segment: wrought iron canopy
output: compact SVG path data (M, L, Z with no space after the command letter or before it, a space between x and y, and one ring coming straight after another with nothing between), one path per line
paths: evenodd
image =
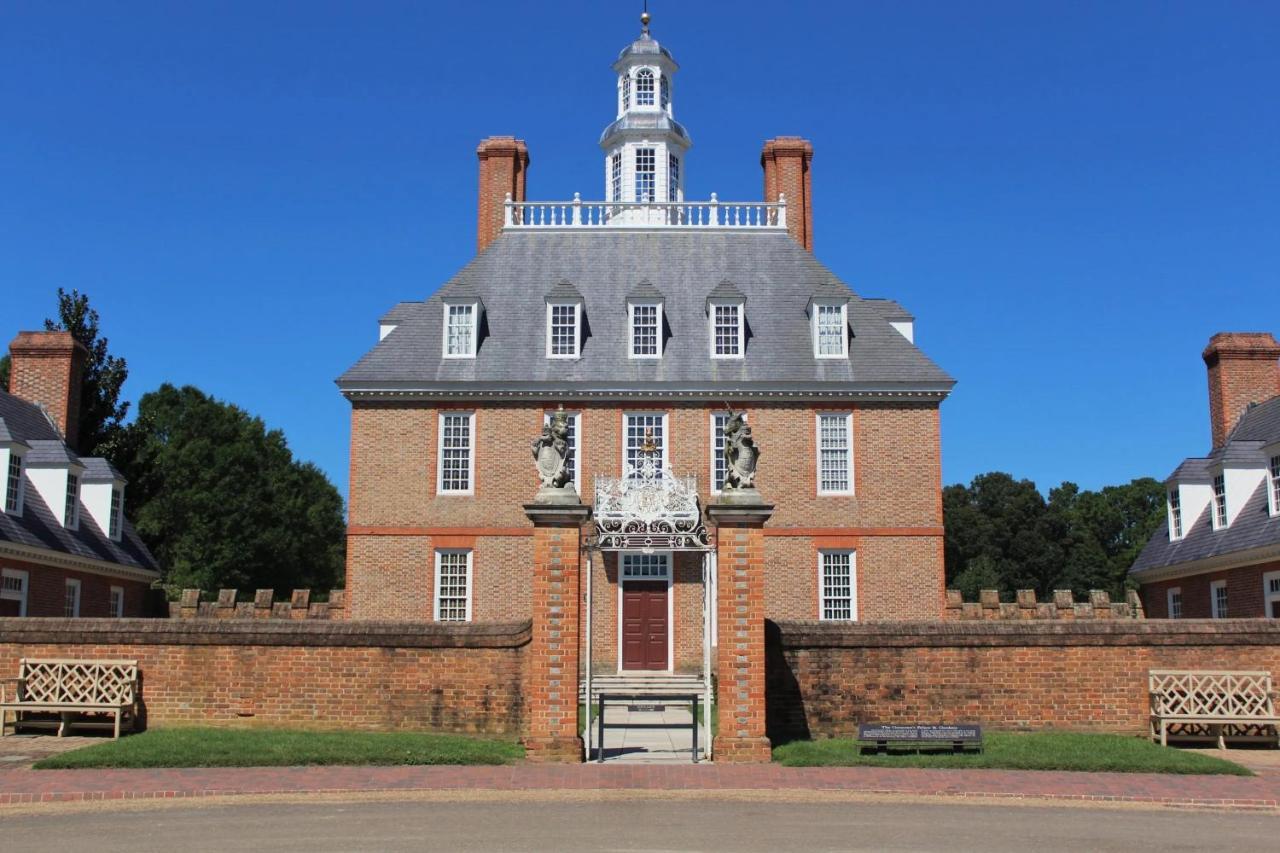
M608 551L654 549L680 551L704 551L710 549L710 541L699 504L696 476L677 477L651 453L643 453L637 465L628 465L620 478L596 477L594 518L596 527L596 547Z

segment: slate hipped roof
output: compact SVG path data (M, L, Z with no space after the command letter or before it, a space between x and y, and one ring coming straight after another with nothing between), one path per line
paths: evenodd
M1271 482L1265 477L1252 494L1248 496L1239 514L1229 526L1221 530L1212 530L1212 503L1195 519L1183 518L1184 536L1176 541L1170 541L1167 521L1153 535L1129 571L1138 574L1198 561L1280 545L1280 516L1274 517L1269 514L1268 491ZM1171 485L1178 482L1210 482L1218 466L1226 462L1230 468L1237 465L1264 466L1269 462L1268 453L1280 452L1268 447L1280 444L1280 396L1250 408L1242 417L1223 446L1208 457L1186 459L1165 481Z
M127 568L155 572L158 565L129 520L125 518L120 542L111 541L106 531L101 530L88 512L81 512L78 530L67 530L60 522L61 506L56 513L46 505L39 492L27 483L22 516L0 512L0 543L11 543L87 559L111 562ZM79 458L67 448L57 430L38 406L0 390L0 431L31 448L26 455L28 467L41 464L77 464L83 468L82 482L103 482L122 478L105 459Z
M742 393L784 391L848 394L886 392L931 394L937 400L951 390L955 381L889 324L881 304L862 299L785 233L598 230L590 231L506 231L426 302L402 303L392 310L398 326L337 380L344 393L377 392L435 393L570 392ZM646 282L664 297L664 317L670 333L660 359L638 360L627 357L626 298ZM545 300L566 281L583 297L585 336L579 360L545 358ZM833 287L848 295L849 358L814 359L807 306L815 289ZM747 336L744 359L710 359L706 299L727 281L744 298ZM474 360L442 358L442 303L464 290L483 299L487 316Z

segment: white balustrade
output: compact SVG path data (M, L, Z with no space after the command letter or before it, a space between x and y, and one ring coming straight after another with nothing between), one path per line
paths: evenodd
M708 202L622 202L582 201L577 193L571 201L529 201L515 202L508 193L504 205L504 228L509 229L572 229L606 227L710 229L752 229L785 230L787 226L785 195L780 194L778 202L720 202L714 192Z

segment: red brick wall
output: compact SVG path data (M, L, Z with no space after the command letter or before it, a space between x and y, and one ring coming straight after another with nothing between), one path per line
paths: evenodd
M528 624L438 625L271 620L60 620L0 619L0 676L16 676L20 657L117 658L139 660L146 719L148 726L191 724L226 726L253 725L314 728L427 730L519 734L522 716L521 669L529 632Z
M82 372L87 355L85 348L75 340L69 332L22 332L10 343L11 365L8 391L12 394L29 402L43 404L69 444L75 450L77 444Z
M780 193L785 193L787 205L787 219L788 231L794 239L807 249L813 250L813 223L811 166L814 150L811 142L797 137L780 137L765 141L761 156L761 162L764 172L764 197L766 202L776 202Z
M721 526L717 542L720 587L717 602L719 637L717 652L717 711L719 724L713 750L716 760L734 762L769 761L770 745L765 738L766 724L764 616L764 584L765 566L762 528L757 524Z
M1280 394L1280 345L1271 333L1220 333L1213 336L1203 353L1208 372L1210 414L1214 449L1220 447L1249 404L1262 402Z
M0 567L28 572L27 617L64 617L66 579L80 580L80 617L110 617L110 588L117 585L125 591L124 613L126 617L149 616L150 585L144 582L116 579L89 573L4 558L0 558Z
M527 170L530 161L526 143L513 137L491 137L482 141L477 149L479 164L479 180L477 226L477 253L482 252L502 231L504 220L504 204L506 195L511 194L513 202L525 200Z
M1176 587L1181 589L1183 619L1208 618L1212 616L1210 583L1222 580L1227 581L1228 616L1236 618L1257 618L1271 615L1264 612L1265 598L1263 580L1264 574L1280 571L1280 561L1207 573L1143 585L1141 591L1145 612L1149 618L1169 618L1167 590Z
M857 723L975 722L997 729L1056 728L1136 733L1148 731L1147 671L1154 668L1268 670L1280 678L1280 620L1177 621L1108 620L1063 622L946 622L876 625L786 622L769 625L768 682L770 736L776 739L800 736L844 736L856 733Z

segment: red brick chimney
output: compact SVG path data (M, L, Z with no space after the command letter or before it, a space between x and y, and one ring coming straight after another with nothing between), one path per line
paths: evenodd
M1226 332L1213 335L1202 355L1207 366L1211 425L1215 451L1224 444L1230 432L1251 403L1260 403L1280 394L1280 345L1271 333Z
M504 220L504 204L507 194L511 195L513 201L524 201L526 197L526 176L530 160L526 143L511 136L495 136L483 140L478 147L479 173L477 251L482 252L502 231Z
M777 202L779 194L785 194L788 230L795 240L809 250L813 250L813 223L811 189L811 163L814 151L812 143L799 137L778 137L765 141L760 160L764 171L764 198L766 202Z
M89 352L67 331L44 331L40 332L21 332L9 345L11 360L9 391L15 396L44 407L71 448L76 449L83 372Z

